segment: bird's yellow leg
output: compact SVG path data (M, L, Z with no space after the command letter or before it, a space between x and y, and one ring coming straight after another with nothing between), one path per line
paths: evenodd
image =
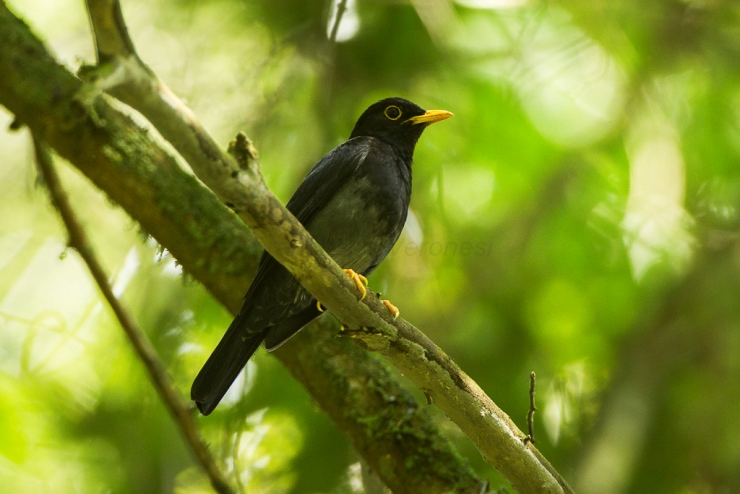
M319 300L318 302L317 300L316 305L319 312L324 312L325 309L322 306Z
M381 301L391 313L393 316L394 320L398 318L400 314L400 310L395 306L388 300L383 300Z
M357 273L353 270L348 268L343 270L355 283L358 289L362 294L360 300L364 299L367 293L365 287L368 286L368 282L367 278L362 275Z

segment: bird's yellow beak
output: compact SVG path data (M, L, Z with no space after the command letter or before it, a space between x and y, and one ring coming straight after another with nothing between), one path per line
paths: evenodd
M408 121L415 125L418 124L425 124L429 125L436 122L452 117L453 113L443 110L430 110L421 115L409 118Z

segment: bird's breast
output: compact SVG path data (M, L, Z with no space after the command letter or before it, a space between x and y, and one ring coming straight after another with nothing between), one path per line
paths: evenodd
M410 192L394 163L371 163L366 167L362 167L342 185L331 200L307 225L307 229L337 263L344 268L351 268L360 273L368 273L378 265L392 248L399 236L406 220Z

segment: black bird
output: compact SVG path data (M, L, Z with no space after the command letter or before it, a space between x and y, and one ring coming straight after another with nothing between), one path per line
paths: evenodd
M331 151L317 163L300 185L286 206L324 249L354 279L364 298L365 290L361 282L381 263L396 242L406 221L411 191L411 166L415 146L424 129L430 124L451 117L452 113L439 110L426 111L410 101L400 98L388 98L371 105L359 118L348 140ZM190 394L203 415L209 415L213 411L246 363L264 340L267 350L275 349L308 323L320 315L321 307L290 273L269 254L264 251L255 277L246 295L240 311L194 381ZM389 310L397 314L397 309L387 302Z

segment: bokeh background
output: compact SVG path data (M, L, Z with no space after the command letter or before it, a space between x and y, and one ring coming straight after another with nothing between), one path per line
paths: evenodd
M242 129L256 142L267 183L284 202L322 154L346 139L357 116L374 100L398 94L426 107L454 111L455 118L429 128L417 146L411 212L401 241L370 281L463 368L525 430L530 370L538 375L536 429L538 447L579 492L740 493L740 5L730 0L577 1L493 0L349 0L333 44L329 39L337 1L271 0L123 0L124 16L141 57L188 103L215 138L224 144ZM75 253L65 251L65 234L36 179L28 135L1 131L0 142L0 491L21 493L204 492L209 490L128 344ZM347 441L275 359L261 350L218 411L200 423L215 451L250 493L358 492L358 459ZM65 181L120 294L148 333L184 393L231 317L132 221L70 167L62 167ZM82 0L9 0L9 4L71 69L94 62L93 44ZM476 470L496 487L507 485L451 423L432 407L439 423ZM5 130L12 117L0 107L0 123Z

